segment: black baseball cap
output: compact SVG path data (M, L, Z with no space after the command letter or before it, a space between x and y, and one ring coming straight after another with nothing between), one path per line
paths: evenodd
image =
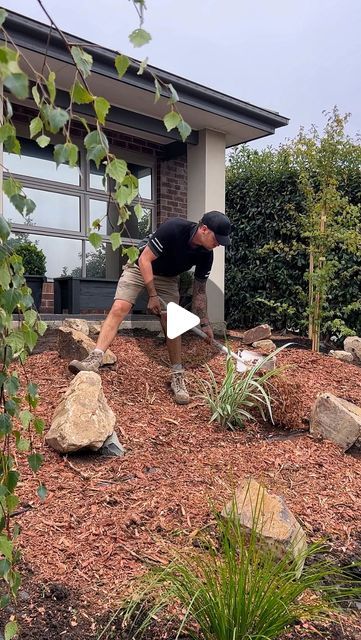
M211 211L204 214L200 222L208 227L210 230L214 232L217 241L220 245L225 246L230 245L231 241L230 237L231 229L231 223L226 215L218 211Z

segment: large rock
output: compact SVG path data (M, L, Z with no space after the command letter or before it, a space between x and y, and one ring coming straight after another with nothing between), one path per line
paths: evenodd
M263 354L269 355L270 354L274 351L276 350L276 346L274 342L273 341L269 339L264 339L266 340L259 340L252 343L252 347L253 347Z
M339 350L330 350L329 355L335 358L344 362L350 363L354 363L354 358L353 354L347 351Z
M88 356L91 351L95 348L96 344L91 338L80 331L65 327L60 327L58 335L58 350L61 358L73 360L74 359L81 360ZM115 363L117 359L114 353L108 349L105 353L103 359L103 365L110 365Z
M73 318L66 318L63 322L63 327L75 329L75 330L80 331L86 335L89 335L89 328L88 323L87 321L83 319Z
M352 354L354 358L354 361L358 363L356 364L361 364L361 338L356 336L350 336L345 339L344 344L344 350Z
M345 400L339 398L330 393L322 393L317 398L311 412L310 429L310 433L317 437L322 437L335 443L341 446L344 451L350 448L361 436L361 408Z
M290 553L297 562L297 577L301 574L304 562L304 555L307 548L306 536L301 526L286 505L282 497L270 493L256 481L252 479L246 479L236 491L234 498L225 507L222 512L222 516L228 517L234 513L243 528L250 533L255 527L260 539L260 544L264 544L275 551L280 558L286 553Z
M94 372L87 372L81 371L72 381L69 387L55 411L51 426L45 438L47 443L57 451L64 453L73 452L86 447L95 450L100 449L109 436L113 433L116 419L114 414L108 405L104 395L100 376Z
M243 336L242 340L244 344L251 344L257 341L267 339L271 337L271 329L270 325L266 324L262 324L255 327L245 332Z
M101 330L103 323L103 321L99 322L88 322L89 337L94 338L98 336Z

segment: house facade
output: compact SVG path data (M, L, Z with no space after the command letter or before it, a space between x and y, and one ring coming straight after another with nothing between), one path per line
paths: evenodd
M166 132L162 119L168 109L164 99L154 103L154 82L150 73L137 74L138 66L132 64L121 81L114 66L115 52L88 43L72 35L66 34L69 41L77 43L93 55L93 65L90 83L93 94L104 96L111 104L105 131L114 154L127 161L129 169L138 179L143 215L139 221L133 213L127 224L123 240L124 245L136 244L170 216L181 216L197 222L208 209L225 210L225 152L227 148L273 134L275 129L288 123L287 118L158 69L151 69L163 83L172 83L179 96L178 110L193 129L185 144L181 141L177 131ZM77 308L77 313L106 313L108 306L101 294L102 287L115 285L124 263L120 250L113 252L109 238L117 225L117 217L103 185L103 171L87 160L82 144L85 133L84 126L75 117L71 135L81 148L79 169L61 165L57 169L52 156L52 145L43 149L29 138L29 122L34 116L34 105L30 99L20 102L12 99L14 118L22 148L21 157L1 151L3 172L8 172L22 182L25 191L36 203L36 211L24 219L0 192L0 213L11 221L13 237L29 239L45 252L47 267L47 281L43 286L41 312L49 313L58 312L71 312L70 308L59 305L60 287L68 280L99 281L99 295L92 308ZM56 74L58 105L65 108L74 74L74 65L61 37L46 25L10 11L5 26L17 47L25 53L33 68L42 69L45 49L48 64ZM224 248L217 248L211 277L215 287L209 301L210 318L215 323L223 323ZM101 219L102 246L96 252L87 239L89 228L94 219ZM87 105L76 105L74 114L92 124L92 109ZM57 144L57 137L53 136L52 144Z

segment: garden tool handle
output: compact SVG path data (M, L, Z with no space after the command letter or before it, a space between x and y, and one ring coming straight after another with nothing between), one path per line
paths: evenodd
M213 338L211 342L212 344L228 356L229 355L230 355L238 361L239 360L239 356L234 352L228 350L225 346L218 342ZM208 340L208 335L199 328L198 327L194 327L190 330L200 337L205 340ZM166 310L166 306L167 306L165 302L162 298L158 296L161 303Z

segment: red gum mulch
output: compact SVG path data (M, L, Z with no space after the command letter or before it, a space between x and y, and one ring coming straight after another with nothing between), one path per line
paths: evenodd
M25 561L37 582L61 582L76 590L83 605L91 606L93 613L117 605L122 595L131 588L131 580L146 570L148 563L167 563L174 547L183 548L191 545L196 531L210 521L210 499L220 508L231 495L231 488L245 477L251 476L264 483L269 489L282 495L290 508L303 524L310 540L327 536L336 551L348 553L357 549L357 533L361 527L361 460L340 451L338 447L328 442L316 442L306 433L288 440L267 440L274 427L250 424L241 432L225 431L208 422L209 413L197 398L185 407L174 405L167 387L168 374L164 346L150 338L142 339L142 346L156 355L156 360L150 359L133 338L117 337L112 348L118 358L117 370L104 369L101 374L105 396L117 417L117 433L126 450L125 458L97 458L90 455L65 458L44 446L45 463L37 476L46 484L49 494L43 504L35 495L37 482L25 465L22 471L21 500L33 507L18 517L22 530L20 541ZM319 392L330 391L361 406L361 369L325 356L290 348L279 355L279 363L292 365L278 384L281 397L274 416L288 428L304 428L313 402ZM30 379L38 384L42 400L38 413L50 424L53 412L72 378L56 351L31 356L25 366ZM201 363L208 346L196 339L186 339L184 353L192 388L196 378L203 375ZM217 353L209 362L217 377L223 373L224 357Z

